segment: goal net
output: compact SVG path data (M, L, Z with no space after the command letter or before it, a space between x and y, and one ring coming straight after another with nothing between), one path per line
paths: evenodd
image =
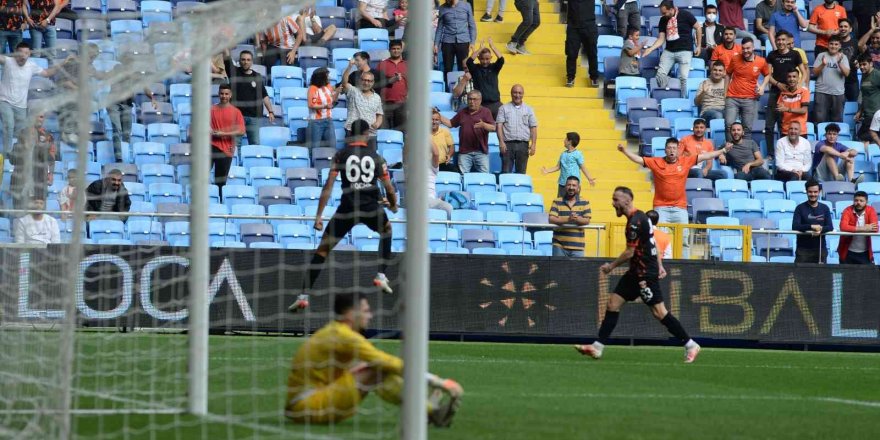
M0 243L0 437L125 439L138 438L395 438L400 434L399 407L369 394L351 416L331 423L293 423L284 415L292 358L315 331L334 319L333 302L337 295L372 287L377 265L378 234L355 230L332 252L311 293L311 307L294 315L286 310L301 292L312 254L322 235L312 229L317 198L298 198L295 187L285 203L263 203L264 187L289 187L284 168L281 147L303 145L295 118L279 97L308 88L310 70L302 68L299 79L281 75L273 85L271 68L255 67L263 75L276 120L263 125L288 128L291 141L271 146L271 157L245 163L239 146L223 196L209 185L211 217L207 226L211 249L207 255L190 248L192 187L212 183L190 179L190 151L192 112L189 74L195 64L208 64L226 51L235 65L242 50L262 51L242 44L313 3L305 0L226 0L192 5L185 2L140 2L140 11L79 11L72 37L86 41L60 40L54 50L33 50L33 59L47 60L54 76L34 80L44 88L32 86L26 130L17 130L15 144L6 149L1 228L6 230L6 243ZM197 258L209 258L208 300L208 414L196 416L188 412L190 377L190 267ZM366 332L379 349L399 356L401 322L400 265L406 240L395 223L394 256L386 272L395 294L366 294L374 316ZM105 190L85 213L86 186L108 177L111 170L119 169L132 204L129 213L93 213L116 202ZM113 155L114 126L108 109L133 99L131 139L122 139L121 158ZM26 235L37 235L39 217L55 218L62 243L45 245L15 243L21 227ZM40 171L42 145L51 144L43 135L52 135L57 154L48 179ZM334 51L328 50L332 84L337 82L351 53L334 66ZM317 170L316 187L326 177L317 166L321 157L310 157L299 167ZM345 359L331 359L331 366L341 371L353 366ZM323 224L333 214L339 195L335 190ZM245 193L225 192L232 184L250 189ZM261 185L262 171L273 184ZM294 89L282 92L275 84ZM130 26L135 19L143 29Z

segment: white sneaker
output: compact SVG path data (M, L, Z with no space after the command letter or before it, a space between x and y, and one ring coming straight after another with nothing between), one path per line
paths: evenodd
M380 273L374 278L373 282L374 286L378 287L384 292L388 294L394 293L391 287L390 288L390 283L386 275L382 273Z
M602 350L600 350L590 343L585 345L575 345L574 347L576 351L583 355L593 357L591 358L599 360L602 356Z
M288 311L292 313L296 313L309 307L309 295L305 294L300 294L297 298L295 302L288 307Z
M693 363L696 359L701 349L701 348L698 344L694 343L693 347L687 348L686 346L685 353L685 358L684 363Z
M507 50L512 54L519 54L521 53L516 43L512 42L509 42L506 46Z

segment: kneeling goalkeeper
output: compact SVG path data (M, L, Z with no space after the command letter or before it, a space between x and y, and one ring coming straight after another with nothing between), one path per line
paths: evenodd
M401 359L377 349L360 333L373 317L367 299L357 294L342 294L335 297L334 304L335 319L313 334L298 350L293 359L291 371L288 376L285 415L297 423L329 424L341 421L354 415L360 402L372 391L385 401L398 405L402 403L401 395L403 387L403 363ZM442 427L449 426L458 408L463 391L461 386L453 380L440 378L432 374L428 374L430 392L426 408L431 424Z

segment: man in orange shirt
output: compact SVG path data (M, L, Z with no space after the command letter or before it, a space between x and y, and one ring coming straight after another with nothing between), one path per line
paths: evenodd
M723 32L723 43L715 47L713 51L711 60L715 61L716 60L720 61L724 64L725 70L729 66L732 59L738 56L742 53L742 48L740 44L736 44L736 28L726 27Z
M620 143L617 148L632 162L650 169L654 179L654 191L653 208L658 212L661 222L685 224L689 222L685 184L691 167L702 161L712 160L728 151L725 147L720 150L685 156L679 156L679 141L675 138L667 138L665 145L665 157L641 157L629 151ZM687 233L683 241L687 244Z
M785 87L781 91L777 103L776 109L778 113L782 114L782 130L787 133L789 126L793 123L798 123L801 129L800 133L807 134L807 126L808 108L810 101L810 93L808 88L802 86L800 82L800 74L796 71L792 71L787 74Z
M724 116L728 141L731 139L730 128L738 118L743 124L746 138L751 140L751 127L756 118L758 111L758 99L764 94L770 75L770 68L765 59L754 54L754 41L747 37L742 40L742 52L739 57L734 57L727 69L729 80L729 85L725 102ZM759 85L758 79L761 75L765 76Z
M839 20L847 18L846 10L834 0L824 0L824 5L816 7L812 12L809 22L808 31L817 34L815 53L817 55L828 50L827 48L830 36L839 35Z
M221 188L225 185L229 170L231 166L235 150L236 138L245 134L245 123L241 111L231 104L232 94L231 86L227 84L220 84L219 89L219 104L212 106L210 111L211 145L212 152L211 157L214 168L214 184Z
M703 153L709 153L714 151L714 146L711 140L706 137L707 124L705 120L699 118L694 120L692 128L693 135L686 136L679 141L679 156L697 156ZM726 174L722 171L718 170L713 170L714 161L708 160L701 166L690 168L688 177L697 178L708 178L714 181L718 179L726 178Z

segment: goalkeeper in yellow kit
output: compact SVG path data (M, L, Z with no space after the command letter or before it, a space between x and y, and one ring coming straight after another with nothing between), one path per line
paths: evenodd
M338 422L354 415L360 403L371 390L386 401L400 406L403 383L403 363L401 359L377 349L360 333L369 323L373 315L366 299L354 294L343 294L336 296L334 303L335 320L331 321L315 333L299 348L292 361L292 368L288 378L285 414L295 422L324 424ZM427 407L429 421L436 426L445 427L449 426L458 407L463 390L459 384L450 379L443 379L428 373L429 395Z

